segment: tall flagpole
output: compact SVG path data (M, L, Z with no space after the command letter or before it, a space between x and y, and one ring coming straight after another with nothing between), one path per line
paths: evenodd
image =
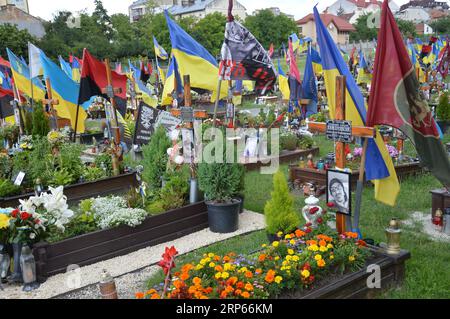
M30 78L31 94L31 107L33 110L34 98L34 90L32 74L31 56L30 44L32 43L28 42L28 49L29 65L29 69L30 75L29 73Z

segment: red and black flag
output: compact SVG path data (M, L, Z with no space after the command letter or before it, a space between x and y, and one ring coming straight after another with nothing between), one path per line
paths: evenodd
M399 129L408 136L415 145L421 161L446 187L450 187L450 161L441 141L438 129L430 108L422 93L414 68L409 57L400 32L393 15L389 8L387 0L383 4L381 19L381 26L379 34L370 95L370 101L368 113L368 126L381 125L388 125Z
M232 13L233 1L229 0L228 20L225 32L225 40L221 49L222 60L220 64L219 76L224 80L249 80L256 81L256 85L255 89L258 94L263 94L268 91L273 89L277 75L272 61L268 53L252 34L238 22L234 20Z
M6 118L14 115L14 110L12 104L11 106L11 101L13 101L14 97L13 91L4 89L0 87L0 119L6 119Z
M150 79L151 73L149 71L148 65L147 67L141 60L140 64L141 68L140 76L140 80L144 83L148 83L146 82Z
M91 99L92 96L101 96L109 100L105 89L107 88L108 84L105 64L91 56L87 49L84 49L83 58L83 64L81 74L79 99L78 104L80 105ZM125 116L127 105L127 98L126 94L127 90L127 79L126 75L121 75L114 71L111 71L112 80L112 84L114 91L114 99L117 109L122 116ZM119 92L115 91L120 88Z
M443 49L441 58L440 56L441 61L438 67L438 70L444 79L446 78L449 72L450 60L450 44L448 39L447 38L447 43L445 48Z

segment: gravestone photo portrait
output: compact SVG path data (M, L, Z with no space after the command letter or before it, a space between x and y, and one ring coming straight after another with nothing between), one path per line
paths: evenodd
M344 214L351 215L351 184L350 182L351 174L346 172L331 170L327 170L327 202L334 203L337 211Z

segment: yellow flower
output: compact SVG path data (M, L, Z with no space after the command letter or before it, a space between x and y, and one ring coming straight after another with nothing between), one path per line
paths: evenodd
M277 235L280 239L281 238L283 234L284 233L280 231L280 232L277 233Z
M298 262L300 258L298 258L300 257L296 255L292 257L292 259L294 262Z
M282 262L283 267L284 266L287 266L288 264L288 260L287 262L286 260Z
M249 270L245 267L241 267L243 268L240 268L239 272L243 273L248 271Z
M279 246L279 242L278 241L274 241L272 244L272 246L276 248L277 247Z
M301 273L301 274L304 278L308 278L310 276L310 272L307 270L303 270Z
M349 261L351 262L355 261L356 257L355 259L355 256L349 256Z
M277 256L273 259L276 261L277 261L281 258L278 256Z
M231 268L232 268L230 263L226 263L225 265L224 263L224 270L227 271L231 270Z
M288 254L290 255L294 255L295 252L293 251L295 250L289 249L288 250Z
M222 278L225 279L229 278L229 276L230 276L228 272L222 272Z
M215 263L211 262L209 265L210 268L213 268L217 265Z
M330 260L333 260L334 259L334 255L331 255L330 258Z
M200 264L198 264L195 269L196 270L198 270L196 271L200 270L204 268L204 266Z
M314 257L316 261L322 260L322 256L318 254L316 255L314 256L316 257Z
M292 260L292 256L291 255L287 255L289 256L285 256L287 257L285 258L287 262L291 261Z
M316 245L312 245L308 247L308 250L313 251L315 252L319 250L319 247Z
M283 278L280 276L276 276L275 278L275 282L278 284L280 284L280 282L281 282Z
M328 244L327 247L328 249L332 249L334 246L332 244Z
M210 253L209 252L208 257L213 258L215 255L216 254Z
M324 246L320 246L319 250L322 252L324 252L328 251L328 248Z
M5 229L9 227L9 222L11 218L5 214L0 214L0 229Z
M324 260L322 259L320 260L318 260L317 263L318 267L322 268L325 267L326 264Z
M216 272L215 278L218 279L222 278L222 273L218 272L217 274Z
M288 233L286 236L285 234L285 239L291 239L291 237Z
M295 243L296 243L294 239L291 239L290 242L291 245L295 245Z
M267 247L267 244L263 244L262 247L263 248Z
M206 259L202 259L201 261L200 259L200 265L202 265L202 266L206 265L207 262Z

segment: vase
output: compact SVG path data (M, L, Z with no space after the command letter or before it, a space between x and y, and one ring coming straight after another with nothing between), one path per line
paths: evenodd
M23 282L20 261L21 252L23 244L21 243L14 243L12 244L13 250L13 259L14 265L13 272L9 278L8 277L8 282L11 283L21 283Z
M22 277L24 284L23 291L28 292L38 288L39 286L36 280L36 265L35 260L30 247L25 244L22 248L20 260L20 264L22 272Z
M6 283L6 278L8 275L10 264L10 257L8 251L7 253L6 245L2 244L0 244L0 283Z

